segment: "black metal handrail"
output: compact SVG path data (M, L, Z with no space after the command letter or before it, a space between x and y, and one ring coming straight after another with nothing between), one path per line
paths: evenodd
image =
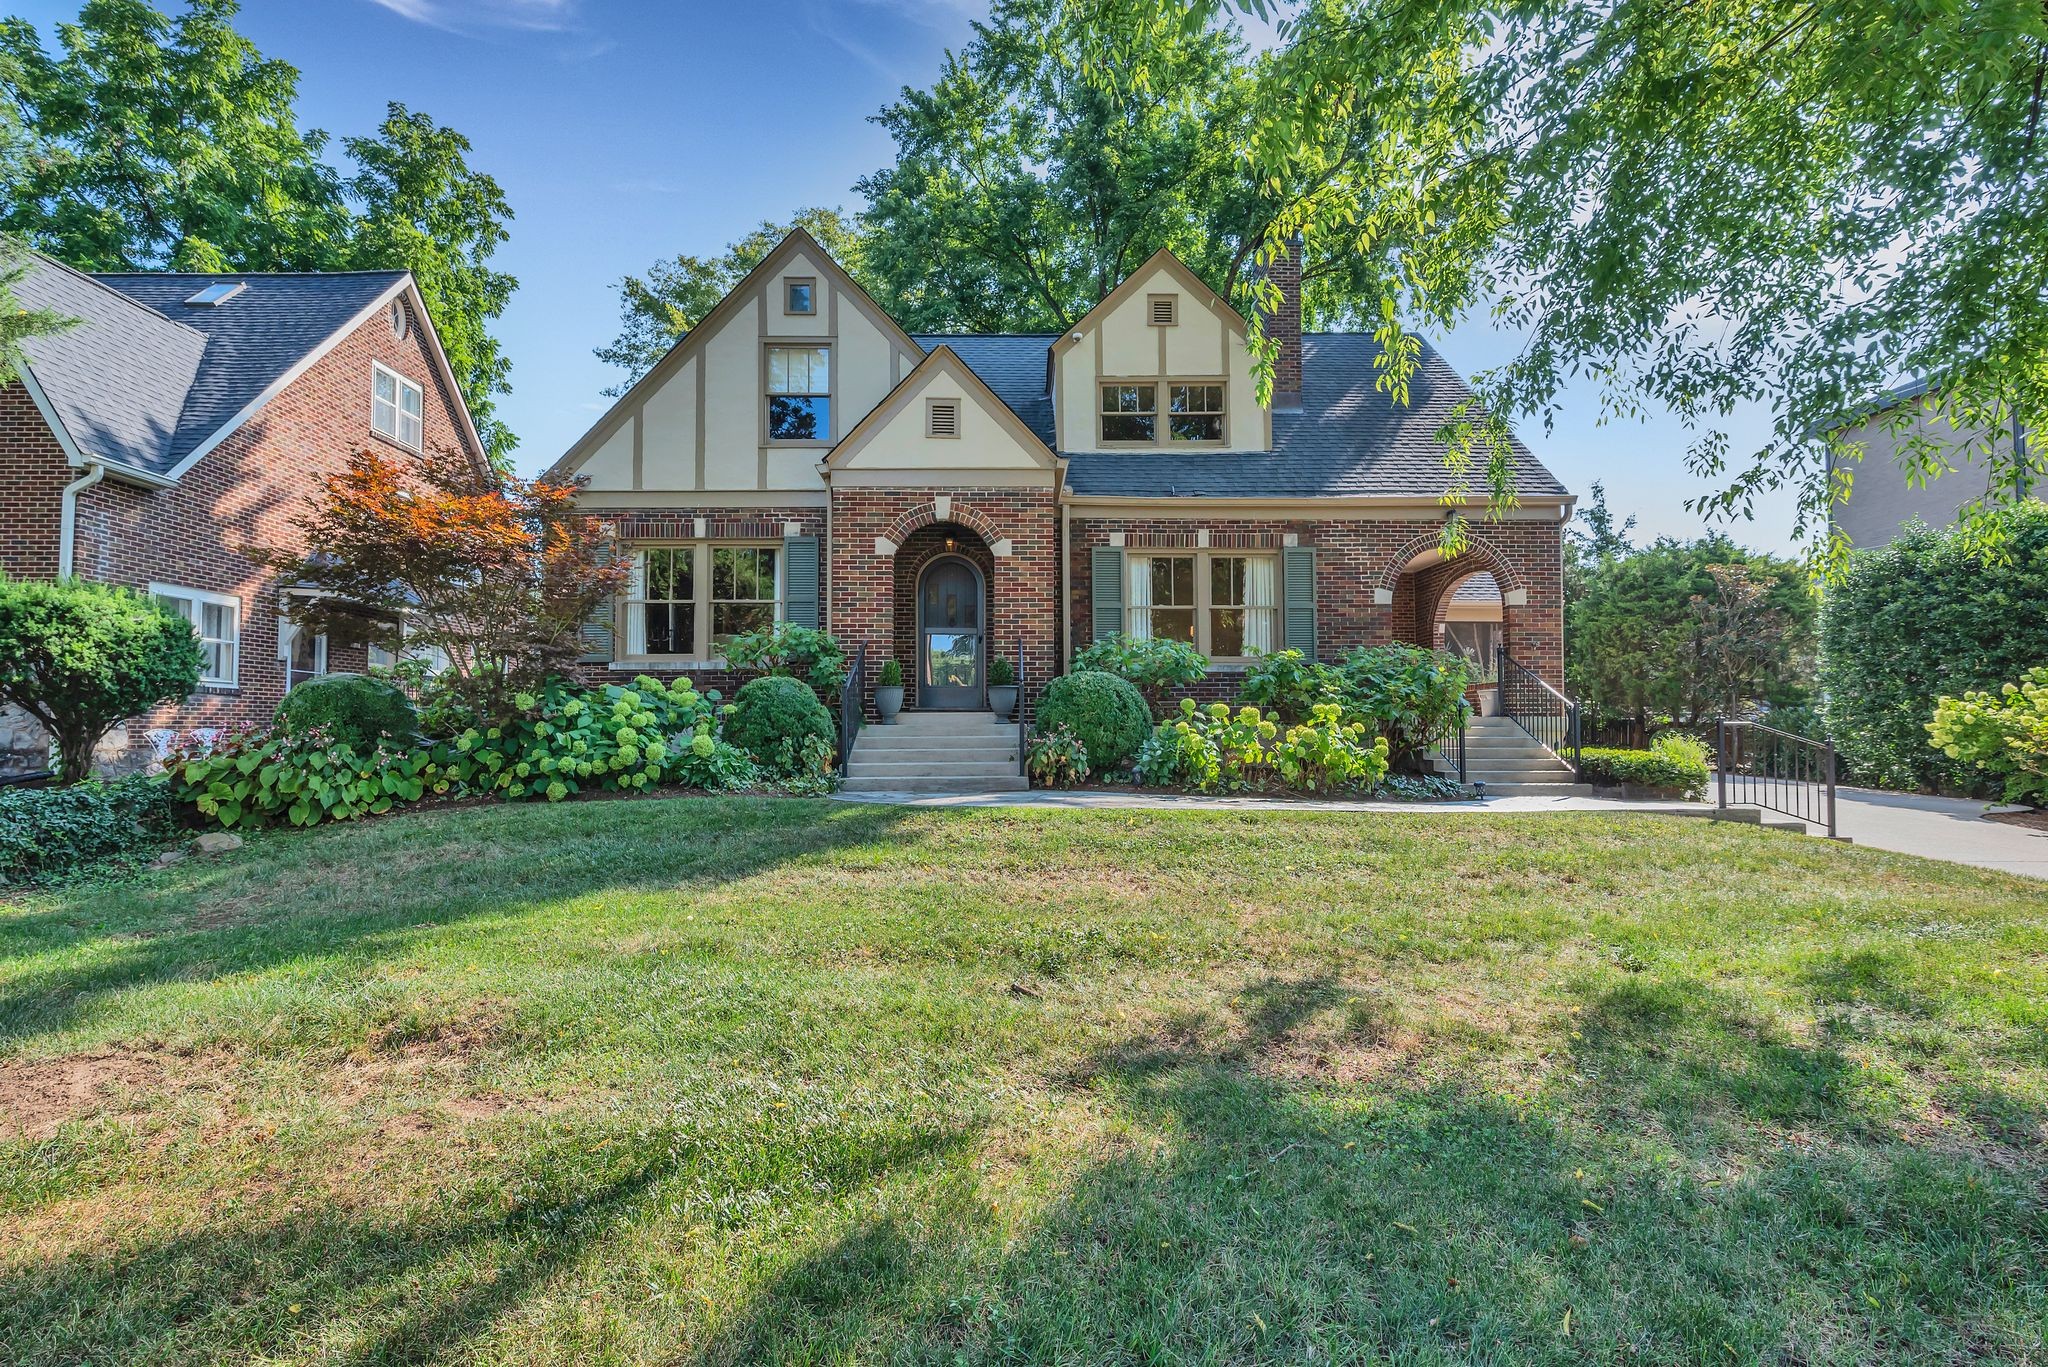
M1575 774L1582 777L1580 704L1507 654L1505 647L1496 647L1496 669L1501 715L1570 764Z
M1016 701L1016 712L1019 773L1028 777L1026 702L1027 696L1024 672L1024 649L1021 637L1017 644L1015 678L1017 692Z
M863 713L866 689L865 642L857 645L856 654L841 689L838 773L845 775L855 739L864 719Z
M1467 745L1470 711L1469 706L1460 717L1457 733L1455 754L1457 777L1460 784L1468 783L1467 766Z
M1716 725L1717 808L1724 811L1733 805L1755 806L1824 827L1829 838L1836 837L1836 751L1831 743L1798 736L1754 721L1722 720Z

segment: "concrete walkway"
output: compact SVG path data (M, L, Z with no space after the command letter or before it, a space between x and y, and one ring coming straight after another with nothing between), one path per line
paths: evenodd
M1837 790L1837 832L1856 844L2048 880L2048 833L1982 819L1986 803L1848 788ZM1593 797L1500 797L1464 802L1323 801L1244 797L1207 797L1128 791L1065 791L1033 789L1027 792L950 795L895 793L840 794L842 801L937 807L1023 806L1089 810L1304 810L1350 812L1513 814L1564 812L1663 813L1703 816L1713 811L1708 803L1632 802Z

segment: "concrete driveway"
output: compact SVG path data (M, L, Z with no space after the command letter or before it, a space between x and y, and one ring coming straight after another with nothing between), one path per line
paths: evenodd
M1984 802L1843 787L1837 790L1837 832L1862 845L2048 880L2048 832L1983 819L1988 806Z

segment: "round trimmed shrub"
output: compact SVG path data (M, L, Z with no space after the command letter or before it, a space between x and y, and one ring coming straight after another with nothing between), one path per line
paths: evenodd
M276 721L288 731L298 734L317 728L327 728L337 739L365 751L374 748L380 735L388 734L402 743L411 743L419 734L418 718L412 703L402 690L382 679L342 674L313 679L296 685L286 695L276 711Z
M778 776L789 777L801 772L806 739L815 736L829 748L837 740L831 715L810 685L794 677L768 676L749 681L737 691L725 725L725 738Z
M1150 710L1136 686L1130 681L1100 670L1082 670L1052 679L1038 701L1036 716L1039 732L1049 735L1064 725L1083 745L1089 770L1101 776L1127 771L1153 730Z

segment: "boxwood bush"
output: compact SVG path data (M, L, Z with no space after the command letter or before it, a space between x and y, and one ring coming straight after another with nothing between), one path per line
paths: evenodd
M1842 581L1827 587L1821 617L1820 693L1827 736L1836 744L1846 778L1883 787L1949 789L1989 796L1996 782L1965 758L1947 755L1929 744L1927 728L1939 698L1999 689L2048 659L2048 505L2031 502L1994 513L1995 552L1981 555L1960 530L1934 531L1916 523L1888 546L1853 553Z
M1707 747L1695 738L1674 732L1658 736L1646 750L1587 746L1581 750L1582 766L1587 782L1606 785L1628 784L1680 790L1687 799L1696 800L1705 796L1710 776Z
M1080 742L1091 770L1099 777L1121 776L1126 773L1153 730L1151 712L1137 687L1128 680L1100 670L1080 670L1051 680L1038 700L1036 717L1039 733L1049 736L1064 726Z
M793 677L769 676L750 681L737 690L725 724L725 736L771 773L782 778L811 777L828 770L837 738L831 715L810 685Z
M101 857L150 849L162 843L176 831L169 785L160 779L136 776L109 782L88 781L63 788L0 787L0 882L40 881L68 874Z
M288 730L302 733L319 727L359 748L373 749L381 736L388 736L400 744L409 744L418 738L419 720L412 703L401 689L388 680L356 675L334 675L299 683L287 693L276 711L276 723Z

